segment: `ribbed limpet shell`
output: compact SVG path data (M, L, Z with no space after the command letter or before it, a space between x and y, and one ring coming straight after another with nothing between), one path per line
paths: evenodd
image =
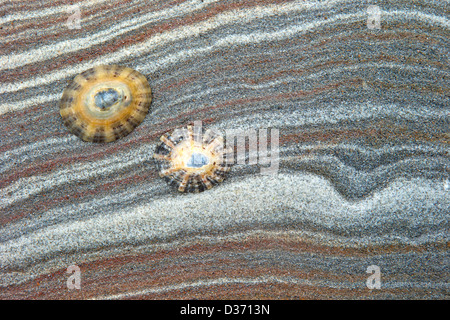
M60 113L64 123L71 132L85 141L92 142L112 142L129 134L143 121L148 112L151 101L151 89L145 76L130 68L116 65L102 65L87 70L77 75L71 83L64 90L60 104Z
M171 134L167 133L160 137L161 142L156 148L154 157L157 161L160 176L173 185L181 192L201 192L211 188L224 180L226 173L230 171L230 166L226 162L226 158L232 155L232 148L224 149L224 138L212 130L207 130L204 134L201 127L189 126L188 127L174 130Z

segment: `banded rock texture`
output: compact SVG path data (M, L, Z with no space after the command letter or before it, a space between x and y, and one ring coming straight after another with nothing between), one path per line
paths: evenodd
M0 299L442 299L449 298L449 95L449 1L358 1L346 0L324 1L241 0L119 1L17 1L2 1L0 8ZM262 164L235 164L224 183L199 194L180 194L159 177L152 156L161 134L200 120L204 126L223 133L265 129L279 131L279 169L275 174L261 175ZM129 135L111 144L86 143L66 131L57 108L64 88L80 72L102 64L120 64L134 69L147 76L153 92L153 101L147 118ZM76 264L81 270L81 290L68 290L66 268ZM370 290L366 285L368 266L380 267L381 288ZM369 28L372 24L368 5L379 6L381 29Z

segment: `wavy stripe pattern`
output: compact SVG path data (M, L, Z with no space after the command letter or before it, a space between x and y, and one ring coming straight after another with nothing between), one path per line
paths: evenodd
M449 1L394 1L379 3L381 29L368 29L369 1L338 0L322 1L259 0L255 1L192 0L160 1L124 0L116 5L104 0L69 1L2 2L0 12L0 299L440 299L449 297L449 243L450 172ZM222 184L201 194L179 194L160 178L151 157L161 134L195 121L228 135L248 130L279 129L279 169L274 175L261 175L262 164L237 163ZM147 75L154 95L150 112L143 123L130 135L112 144L88 144L69 134L60 120L58 105L63 89L76 74L99 64L122 64ZM80 267L82 290L66 288L67 268L72 265ZM367 288L368 266L380 267L381 289ZM79 8L81 29L68 29L67 20Z

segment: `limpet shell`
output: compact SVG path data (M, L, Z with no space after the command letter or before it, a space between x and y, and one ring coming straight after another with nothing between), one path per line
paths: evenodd
M224 149L224 140L222 136L210 129L203 133L201 127L189 126L186 128L175 129L171 134L167 133L161 136L161 141L155 150L154 157L157 161L160 177L162 177L181 192L200 192L210 189L215 185L223 181L226 175L230 170L230 166L226 162L227 157L232 156L232 148Z
M130 68L116 65L102 65L87 70L77 75L64 91L60 103L60 113L64 123L71 133L88 142L112 142L129 134L143 121L148 112L151 101L151 88L145 76Z

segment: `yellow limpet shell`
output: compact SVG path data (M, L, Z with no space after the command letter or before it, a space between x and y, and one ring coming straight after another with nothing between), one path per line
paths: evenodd
M77 75L64 91L60 103L60 113L65 125L71 132L85 141L92 142L112 142L129 134L143 121L148 112L151 101L151 88L145 76L130 68L116 65L102 65L87 70Z
M201 128L189 126L188 127L174 130L171 134L167 133L160 137L161 142L156 148L154 157L158 162L159 175L164 178L181 192L201 192L210 188L224 180L226 173L230 171L230 167L225 160L233 154L231 148L224 149L224 140L222 136L212 130L207 130L204 134Z

